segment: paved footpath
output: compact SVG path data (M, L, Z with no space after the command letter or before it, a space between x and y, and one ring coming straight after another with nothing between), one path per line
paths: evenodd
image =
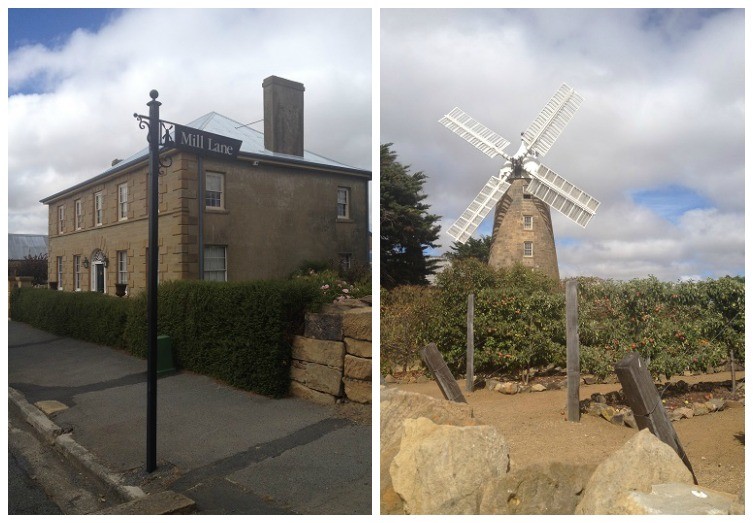
M151 474L145 473L146 445L146 362L121 351L54 335L11 320L8 324L9 396L16 402L63 409L46 416L64 433L57 439L72 438L64 443L95 462L95 469L126 486L134 486L149 494L170 490L194 500L199 514L371 514L371 425L339 416L335 407L325 407L295 398L272 399L235 389L203 376L187 372L169 374L158 380L157 470Z

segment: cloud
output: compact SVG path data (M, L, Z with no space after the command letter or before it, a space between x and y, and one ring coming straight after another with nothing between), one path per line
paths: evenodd
M371 168L371 10L280 9L276 10L139 9L123 11L96 32L76 30L67 40L51 49L35 44L12 51L8 57L9 102L8 107L9 231L46 233L47 210L38 200L103 172L114 158L124 158L145 147L145 135L131 115L136 111L144 115L151 88L160 91L161 118L184 124L212 110L248 124L262 118L262 79L274 74L305 84L305 149L356 167Z
M670 281L690 274L744 273L744 11L740 10L527 9L523 10L399 10L381 12L381 142L393 142L400 161L428 174L425 189L432 212L443 216L443 230L460 215L489 177L497 172L502 162L485 156L435 122L457 105L480 122L510 140L510 153L518 149L519 137L563 81L584 96L583 104L542 163L603 202L598 212L585 231L553 210L554 236L570 238L573 244L560 246L558 256L562 274L591 274L607 277L636 277L654 274ZM663 190L668 187L682 187L674 204L674 223L632 201L631 195ZM701 227L691 199L704 201L704 218L719 225ZM723 228L727 255L719 257L715 243ZM450 246L449 238L443 233L444 246Z

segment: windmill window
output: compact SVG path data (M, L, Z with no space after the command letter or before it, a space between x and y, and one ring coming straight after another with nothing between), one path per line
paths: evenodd
M523 218L523 228L526 230L532 230L533 228L533 216L529 215L524 215Z
M527 241L528 242L524 242L524 257L532 257L533 255L533 242Z

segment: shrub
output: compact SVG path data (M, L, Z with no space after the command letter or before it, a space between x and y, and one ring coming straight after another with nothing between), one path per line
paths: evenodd
M104 345L121 348L125 347L124 332L132 304L129 300L98 293L80 293L56 291L40 288L22 288L13 290L11 295L10 316L15 321L20 321L55 334Z
M312 307L317 311L324 303L331 303L351 298L357 298L371 295L371 280L369 271L360 273L359 279L348 281L342 277L337 272L328 269L318 271L312 268L308 268L310 269L297 271L291 275L291 280L314 286L318 289Z
M310 282L288 281L261 281L240 283L176 281L160 284L159 289L158 314L158 333L172 338L176 363L179 367L217 378L233 386L273 397L283 396L288 392L292 334L302 331L305 310L316 298L317 290ZM140 356L145 356L147 343L146 296L141 295L134 300L133 311L128 320L127 337L129 350Z

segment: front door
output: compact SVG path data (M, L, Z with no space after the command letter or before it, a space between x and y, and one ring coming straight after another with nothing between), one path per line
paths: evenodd
M104 293L105 289L104 288L104 264L96 264L95 267L96 272L95 277L95 291L98 292Z

